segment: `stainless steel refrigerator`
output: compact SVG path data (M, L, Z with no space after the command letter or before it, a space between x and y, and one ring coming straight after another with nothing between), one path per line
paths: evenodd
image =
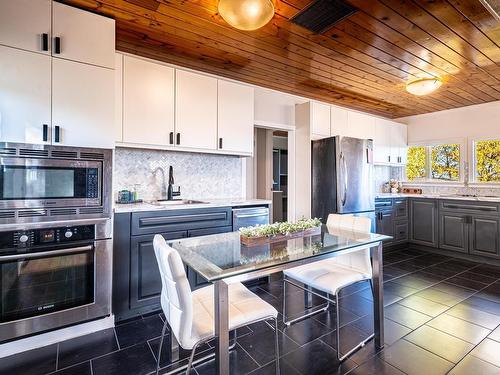
M311 211L312 217L320 218L325 224L329 214L333 213L342 214L353 214L359 216L369 216L372 220L372 230L375 231L375 203L373 173L373 141L348 137L336 136L312 142L312 202Z

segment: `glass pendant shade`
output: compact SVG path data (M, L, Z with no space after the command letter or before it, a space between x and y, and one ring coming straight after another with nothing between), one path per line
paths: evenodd
M219 13L228 24L238 29L248 31L255 30L263 26L269 22L274 15L274 5L272 0L219 0L218 9Z
M436 90L442 85L442 81L438 78L423 78L407 83L406 90L410 93L414 95L420 96L430 94Z

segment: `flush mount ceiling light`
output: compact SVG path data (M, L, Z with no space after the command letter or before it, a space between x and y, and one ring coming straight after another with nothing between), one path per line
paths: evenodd
M436 90L442 85L442 81L436 77L431 78L423 78L410 82L406 84L406 91L414 95L420 96L430 94Z
M274 5L272 0L219 0L218 9L219 13L228 24L238 29L248 31L255 30L263 26L269 22L274 15Z

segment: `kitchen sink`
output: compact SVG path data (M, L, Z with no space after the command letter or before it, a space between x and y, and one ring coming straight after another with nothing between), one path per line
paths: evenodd
M186 205L197 204L207 204L208 202L201 201L195 200L182 200L178 199L180 200L159 200L152 202L154 205L165 206Z

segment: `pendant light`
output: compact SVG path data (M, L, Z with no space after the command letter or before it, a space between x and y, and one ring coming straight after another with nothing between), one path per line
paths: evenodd
M218 9L219 13L228 24L238 29L248 31L255 30L267 24L272 19L275 10L273 0L219 0Z
M406 84L406 90L410 93L414 95L420 96L430 94L436 90L442 85L442 81L436 77L431 78L423 78L410 82Z

